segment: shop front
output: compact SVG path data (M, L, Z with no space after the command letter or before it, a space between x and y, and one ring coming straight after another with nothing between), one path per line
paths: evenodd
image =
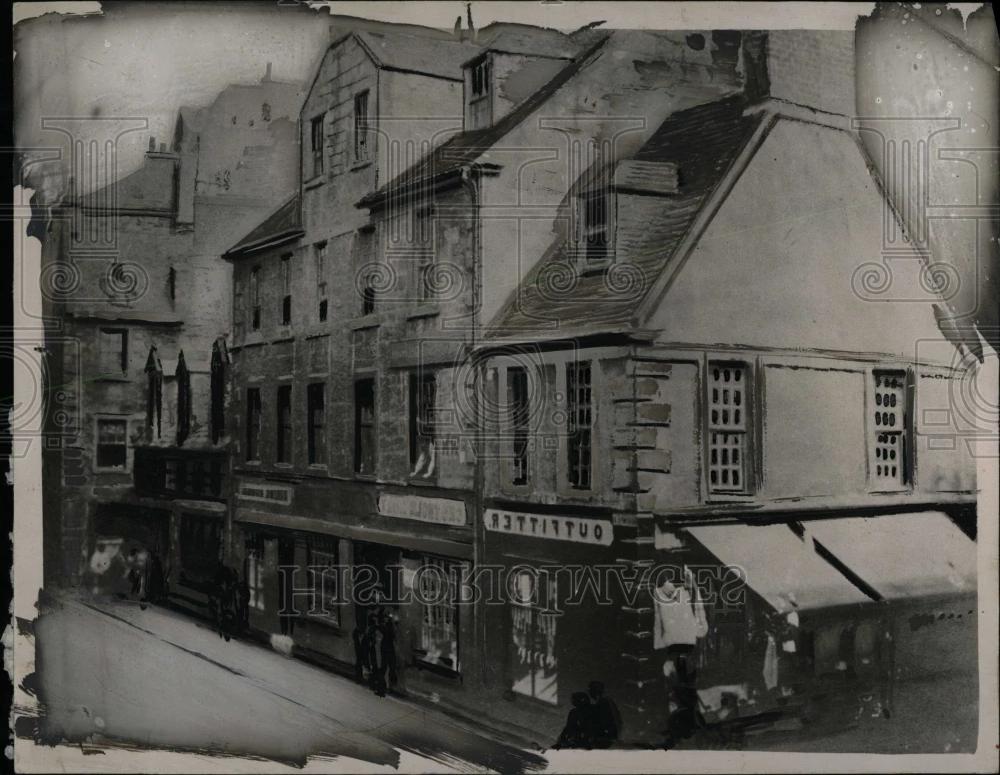
M136 503L97 503L90 545L84 576L85 586L93 592L101 594L133 594L135 578L153 578L156 589L149 589L150 594L157 595L164 585L164 567L169 561L171 546L170 534L171 514L169 509L154 508Z

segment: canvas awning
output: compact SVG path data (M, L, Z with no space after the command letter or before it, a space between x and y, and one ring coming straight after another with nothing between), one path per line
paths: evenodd
M723 564L742 568L748 586L764 599L780 614L800 611L871 602L871 598L814 551L811 542L801 538L786 525L727 524L686 528L689 533Z
M976 590L977 568L976 543L966 536L943 512L928 511L871 517L860 517L810 521L805 523L806 535L831 553L867 584L888 600L936 595L972 593Z

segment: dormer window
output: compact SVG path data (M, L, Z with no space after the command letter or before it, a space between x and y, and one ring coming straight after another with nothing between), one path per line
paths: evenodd
M473 130L490 126L492 113L491 106L491 61L485 56L469 66L467 125L467 129Z
M611 213L614 203L612 192L602 190L589 192L580 196L578 218L578 250L584 268L601 267L612 258L611 243Z

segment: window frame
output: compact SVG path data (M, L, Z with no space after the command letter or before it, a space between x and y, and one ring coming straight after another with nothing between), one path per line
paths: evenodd
M492 81L493 69L492 57L487 52L475 61L469 64L469 78L467 82L468 94L465 102L467 121L466 131L471 131L486 128L492 125L493 121L492 101L493 85ZM477 93L477 82L481 87Z
M294 426L292 418L293 394L293 387L290 382L277 385L275 413L276 422L275 445L275 463L279 465L292 465L294 454Z
M554 686L551 699L543 698L536 683L539 670L530 666L530 694L517 690L513 675L508 674L507 679L511 693L554 708L560 704L559 681L560 653L558 647L559 615L546 607L559 598L558 574L545 569L524 567L521 574L534 575L536 582L534 599L526 602L517 594L511 596L508 606L506 647L512 658L518 646L515 637L517 633L517 616L519 612L529 621L527 628L531 647L536 645L540 639L552 640L552 648L545 651L552 659L555 665L544 665L541 670L552 667L554 675ZM544 602L541 597L542 579L544 579Z
M377 384L374 376L355 378L354 385L354 463L353 467L355 476L363 478L373 478L377 475L378 461L377 428L378 421L377 400ZM371 414L369 422L363 422L362 406L359 394L362 387L369 388ZM370 434L370 441L371 471L363 470L362 465L364 454L363 444L367 434Z
M100 376L104 378L117 379L127 377L129 362L129 329L121 326L99 326L99 338ZM116 355L106 350L108 336L118 336L118 344L115 348ZM116 366L111 370L106 370L107 363L114 355Z
M324 157L325 143L325 112L315 116L310 119L310 148L312 165L311 174L308 179L319 177L324 173L325 161Z
M587 191L578 195L577 202L577 253L580 265L584 271L603 269L614 261L615 254L613 241L615 216L617 207L617 197L613 189L609 187ZM600 223L595 225L592 221L594 215L593 202L602 201L603 218ZM603 242L599 243L592 238L603 233Z
M878 365L866 371L865 409L866 471L867 489L872 494L894 494L910 492L914 486L915 465L914 460L915 446L913 436L915 410L915 382L911 369L900 366ZM886 414L877 400L881 395L877 381L888 376L900 379L898 389L902 405L899 409L900 417L900 426L891 425L889 430L874 421L875 412L881 417ZM877 475L878 470L883 464L876 452L880 449L880 436L891 436L896 440L891 451L900 450L898 463L899 473L898 482Z
M447 578L448 596L445 602L437 601L439 594L429 595L422 590L417 597L420 624L413 650L419 663L437 670L443 670L460 676L462 667L461 650L461 625L459 599L461 587L460 580L455 577L460 575L465 564L462 560L438 555L419 553L420 568L431 566L439 568ZM433 612L443 612L447 610L450 614L450 630L452 634L455 654L454 663L449 665L440 660L434 661L427 657L431 650L427 648L433 640L431 634L434 629L441 629L434 620ZM422 582L426 579L436 579L436 575L421 572L417 579ZM428 597L436 600L433 604L425 602ZM445 625L448 617L444 615Z
M329 453L326 436L327 430L326 401L326 381L319 381L306 384L306 397L307 457L307 465L326 467ZM318 425L315 421L317 411L320 411L321 421ZM319 407L314 403L318 393L320 401Z
M251 268L248 281L249 299L249 303L247 309L249 315L250 331L259 331L261 327L260 281L261 267L257 265Z
M529 368L523 365L506 366L504 377L504 388L506 392L506 421L509 435L510 455L504 457L506 464L503 469L505 487L520 490L530 487L532 479L531 470L530 430L531 398ZM519 375L523 380L523 405L518 405L513 375ZM520 482L514 473L520 469ZM518 452L518 445L523 444L522 451Z
M281 256L279 265L280 269L282 292L281 325L285 327L290 326L292 321L291 307L292 299L292 253L286 253Z
M116 473L127 474L131 471L132 449L129 440L129 417L125 415L100 414L94 416L94 442L93 471L100 473ZM101 425L105 423L119 423L124 426L124 433L123 440L120 445L101 442ZM124 446L124 457L122 465L101 465L100 460L100 450L102 446Z
M245 417L244 442L245 448L243 457L246 463L258 463L262 462L261 447L261 440L263 409L261 394L261 388L256 386L246 388L245 395Z
M315 533L306 533L305 540L306 569L312 596L311 608L307 615L308 621L336 628L341 628L341 611L344 601L343 591L340 587L341 577L340 570L340 544L337 536ZM320 564L315 561L317 554L332 557L332 563L327 562L323 567L338 569L332 574L322 573L317 575L312 569ZM336 590L332 597L326 595L326 584L324 579L333 574L336 582ZM325 605L327 613L325 616L313 615L312 611L317 610L316 598L318 594ZM328 548L317 548L315 544L321 544Z
M326 259L328 247L328 241L323 241L314 244L314 263L316 276L317 292L317 309L319 322L326 322L328 315L328 299L326 275Z
M760 491L761 462L758 458L758 451L760 447L758 413L758 392L757 365L755 361L729 357L713 358L705 357L702 373L703 388L700 393L702 446L701 480L706 501L753 499ZM742 376L740 380L743 384L741 397L742 429L733 429L720 422L715 424L723 427L714 429L711 417L712 405L712 370L717 367L724 370L738 368ZM742 436L743 444L741 449L743 486L738 489L722 489L712 484L711 476L712 433L719 433Z
M597 417L595 397L595 360L590 358L584 359L571 358L565 362L563 370L566 400L566 442L563 472L563 480L571 493L593 493L595 489L595 442L597 426ZM586 467L589 473L586 487L574 481L572 472L574 467L574 450L577 444L582 445L580 441L574 439L579 417L580 408L574 406L578 400L579 387L574 388L571 379L571 374L585 365L589 373L588 396L588 406L589 422L587 426L587 446L589 450L589 461ZM578 460L577 467L582 464Z
M437 375L433 370L422 369L408 374L408 415L409 477L424 480L432 480L436 477L435 450L436 435L435 430L435 418L437 394ZM426 475L420 475L416 468L422 454L422 442L426 443L426 450L430 457L431 471ZM430 400L429 408L426 402Z
M353 98L354 164L359 165L371 161L373 157L371 146L370 95L370 90L366 89L355 94Z

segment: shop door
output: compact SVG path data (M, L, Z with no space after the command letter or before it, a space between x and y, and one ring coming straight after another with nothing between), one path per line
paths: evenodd
M382 594L390 601L399 599L400 570L401 554L398 548L377 544L354 542L354 577L358 585L358 591L361 595L355 598L357 622L364 624L367 620L368 613L376 608L372 586L374 582L380 585Z

